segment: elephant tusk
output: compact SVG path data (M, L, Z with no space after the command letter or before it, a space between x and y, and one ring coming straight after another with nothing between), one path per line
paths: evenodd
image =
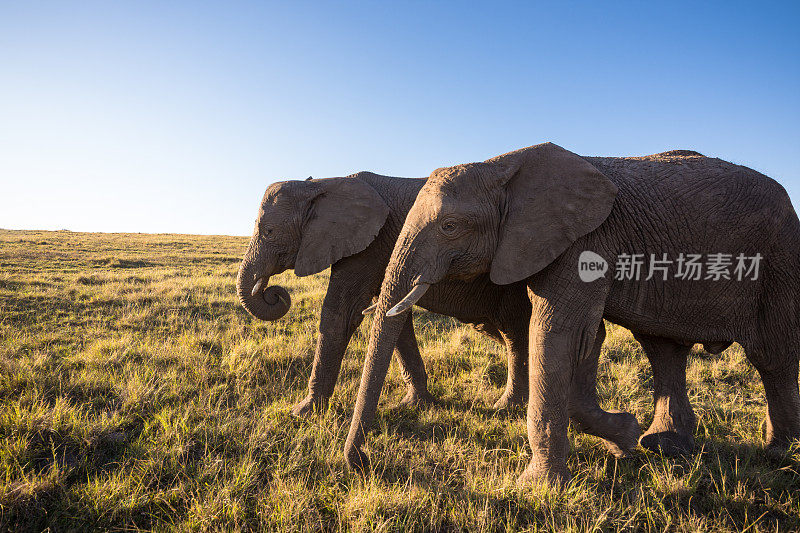
M290 304L282 295L278 294L278 297L281 302L287 307L290 307Z
M386 316L392 317L402 313L411 308L425 293L428 289L430 285L426 283L419 283L413 287L409 293L396 305L387 312Z
M362 315L369 315L375 312L375 310L377 307L377 302L368 307L362 311Z
M265 281L266 277L260 277L256 282L251 292L251 296L253 296L253 297L261 291Z

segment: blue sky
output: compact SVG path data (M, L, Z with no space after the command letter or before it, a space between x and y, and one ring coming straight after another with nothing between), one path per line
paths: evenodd
M684 147L753 167L780 181L800 206L800 3L637 3L370 2L213 3L177 2L8 2L0 10L0 227L249 235L263 189L275 180L346 175L362 169L398 176L423 176L440 166L479 160L548 139L582 155L640 155Z

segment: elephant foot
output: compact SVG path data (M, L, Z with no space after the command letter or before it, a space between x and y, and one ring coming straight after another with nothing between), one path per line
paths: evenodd
M635 416L627 412L614 410L610 411L605 411L596 406L594 408L581 410L571 409L570 416L571 421L579 430L602 439L604 445L617 459L631 456L638 443L641 429Z
M800 444L800 429L792 424L786 424L782 431L777 431L766 417L761 424L761 432L764 439L766 448L770 454L774 453L779 455L784 454L794 445Z
M365 453L357 446L351 446L345 452L346 462L349 470L356 472L365 477L370 467L369 460Z
M766 444L765 449L766 455L773 460L784 460L788 455L796 453L800 448L800 437L794 434L782 435L778 435L767 429L767 424L764 422L765 430Z
M292 412L293 416L304 418L309 416L316 412L321 412L325 410L327 406L328 400L327 398L316 396L309 395L293 407Z
M419 408L436 405L440 402L426 389L420 391L415 388L409 387L406 394L397 405L401 407Z
M526 397L522 394L510 393L507 389L498 400L494 403L493 408L497 410L512 410L519 407L524 407L526 404Z
M566 485L571 479L571 474L565 464L561 467L547 467L531 462L526 468L524 472L519 476L516 482L517 487L523 488L540 485L546 485L560 488Z
M692 453L694 449L694 441L693 437L679 433L671 429L663 430L654 430L651 428L640 438L639 442L641 446L651 451L670 457L675 457Z
M796 440L783 440L777 441L769 442L764 449L765 451L765 456L771 461L782 463L788 460L791 461L794 456L800 453L800 443Z
M778 462L782 462L786 460L790 457L794 449L783 444L768 444L764 449L765 456L771 461Z
M603 442L608 451L618 458L630 457L637 445L641 432L641 428L635 416L631 413L619 411L609 411L619 423L619 429L615 430L612 435L608 435L604 436Z

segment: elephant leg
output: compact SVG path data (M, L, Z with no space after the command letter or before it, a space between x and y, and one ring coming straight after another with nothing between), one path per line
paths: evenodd
M696 426L696 418L686 391L686 361L692 347L681 344L669 339L634 332L634 336L641 345L652 367L653 377L654 418L650 426L641 437L640 444L651 451L656 451L668 456L674 456L692 452L694 448L694 433Z
M501 323L488 322L473 324L474 329L489 337L505 347L507 358L507 379L505 389L499 399L493 404L493 408L498 410L514 408L516 406L523 406L527 400L528 384L527 364L528 354L528 320L517 315L515 325L512 320L505 320Z
M791 442L800 440L800 394L798 390L798 361L796 356L786 356L780 363L774 355L786 349L775 347L775 350L746 350L747 357L756 368L761 377L767 400L766 428L765 439L768 447L779 450L785 449Z
M591 350L578 363L573 379L569 403L570 420L582 431L601 438L609 451L617 457L627 457L636 446L641 430L636 417L629 412L609 411L603 410L598 403L596 389L596 378L599 357L606 333L604 324L601 320Z
M783 368L773 371L759 370L765 390L767 401L766 432L765 437L767 446L779 449L785 449L791 442L800 440L800 395L798 391L798 362L794 361Z
M507 378L505 390L493 407L497 409L505 409L525 405L528 398L528 334L531 311L531 305L525 290L520 286L512 285L505 289L500 302L495 311L496 321L493 328L497 330L496 339L505 345L507 357Z
M306 416L315 410L324 409L333 393L347 346L353 334L363 319L360 310L365 304L358 303L348 312L344 313L327 308L324 303L319 329L319 334L309 382L309 391L307 397L293 407L292 413L296 416ZM414 405L422 403L435 403L435 399L427 390L427 375L419 350L410 315L398 339L395 349L395 354L400 362L401 375L407 387L407 393L400 403L402 405Z
M363 261L350 261L344 260L332 267L327 290L321 309L317 343L308 384L308 394L303 400L293 407L292 413L296 416L305 416L319 409L324 409L335 388L344 355L352 336L361 323L364 317L361 312L368 304L379 286L379 274L365 268Z
M521 485L542 480L561 482L567 481L570 476L566 463L568 448L567 430L568 426L568 413L566 408L570 383L572 337L568 334L545 331L538 327L532 327L530 340L529 377L529 391L530 396L527 412L527 433L533 456L517 483Z
M560 309L528 290L532 301L536 300L529 330L529 399L527 413L527 428L529 443L532 450L532 459L518 480L518 485L543 481L561 483L566 482L570 476L566 463L568 448L569 399L572 380L577 367L577 362L588 358L593 349L601 317L598 309L597 316L587 317L579 323L575 323L574 310L567 305Z
M505 347L507 356L507 379L505 389L499 399L493 405L493 409L509 409L519 406L523 406L527 400L528 392L528 342L527 321L523 324L516 324L502 330L498 329L497 340L502 342Z
M427 388L427 376L423 361L421 357L413 325L413 319L410 312L396 343L395 353L400 363L400 371L407 388L406 394L399 404L403 406L412 406L436 402L435 398L430 393Z
M292 414L296 416L306 416L317 410L323 410L333 393L347 346L353 334L363 318L358 311L343 312L327 306L328 296L323 304L319 328L319 334L308 384L308 394L304 399L293 407Z

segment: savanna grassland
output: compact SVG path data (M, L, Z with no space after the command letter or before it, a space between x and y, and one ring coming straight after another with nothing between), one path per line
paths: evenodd
M374 471L366 480L346 471L342 450L358 385L370 320L365 321L351 343L330 409L305 420L291 417L289 408L305 395L326 275L298 278L287 272L273 279L289 289L295 304L287 316L273 324L254 320L237 304L234 288L236 270L248 240L238 237L15 231L0 231L0 530L265 530L664 531L788 531L800 529L800 451L780 457L767 456L762 446L764 399L762 384L737 344L716 358L696 349L688 367L690 397L699 418L697 454L675 460L642 451L633 458L617 461L592 437L571 432L573 482L562 492L540 489L518 490L513 483L529 459L523 413L499 414L488 408L501 393L506 373L502 348L450 318L415 311L415 323L432 390L443 404L419 410L394 407L405 391L394 362L386 384L377 425L367 444ZM632 410L645 428L652 416L651 370L640 348L625 329L611 326L601 359L598 391L605 407Z

